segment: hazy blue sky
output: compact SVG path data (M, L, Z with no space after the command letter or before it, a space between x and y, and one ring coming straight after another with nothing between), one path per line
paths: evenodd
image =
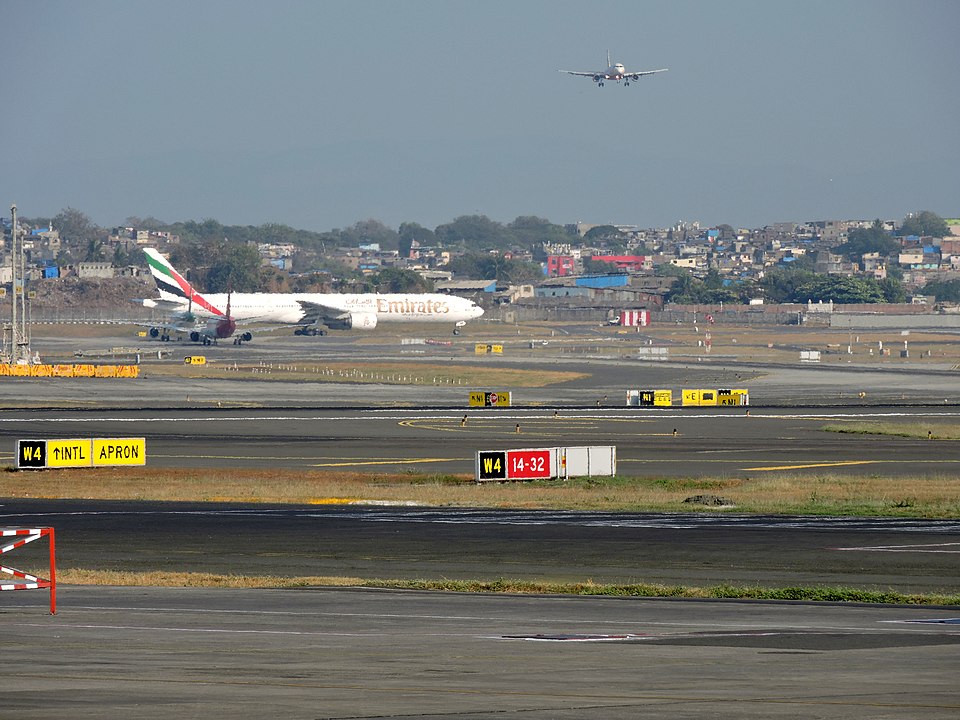
M483 214L505 223L520 215L537 215L561 224L575 221L665 226L681 220L749 227L775 222L836 218L898 218L924 208L948 217L960 215L960 3L953 0L641 1L449 0L364 1L224 0L0 0L1 214L14 202L26 217L51 216L69 205L107 227L135 214L170 221L214 218L226 224L282 223L322 231L374 217L393 227L406 220L432 227L464 214ZM591 70L604 67L607 49L630 69L670 68L626 87L560 74L557 69Z

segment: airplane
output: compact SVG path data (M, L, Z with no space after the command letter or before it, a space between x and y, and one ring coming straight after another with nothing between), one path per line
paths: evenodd
M572 71L562 70L558 71L573 75L590 77L596 82L598 87L604 87L604 80L613 80L618 83L624 80L624 86L629 86L631 81L637 81L640 77L666 71L669 69L646 70L642 71L627 71L622 63L612 63L609 50L607 53L607 69L598 71Z
M174 322L167 326L157 325L151 328L150 336L169 339L168 327L176 332L186 332L192 341L206 344L233 336L238 323L270 323L295 326L294 335L325 335L328 329L345 330L373 330L381 322L453 322L453 334L458 335L467 321L480 317L484 311L478 304L468 299L436 293L376 294L303 293L231 293L201 294L154 248L143 248L160 295L160 300L142 300L144 306L162 309L172 313ZM245 331L235 338L235 345L252 340L252 333ZM193 322L192 327L183 323Z

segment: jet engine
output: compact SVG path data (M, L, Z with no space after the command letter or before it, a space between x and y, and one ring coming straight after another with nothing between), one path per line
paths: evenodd
M377 324L377 317L376 313L368 312L357 312L333 319L325 320L325 324L331 329L344 330L356 329L361 330L371 330L375 328Z

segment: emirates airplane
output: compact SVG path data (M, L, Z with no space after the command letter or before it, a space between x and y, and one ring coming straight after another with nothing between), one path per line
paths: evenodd
M629 86L631 81L635 81L644 76L667 71L668 69L663 69L636 71L627 71L622 63L612 63L609 51L607 53L607 67L605 70L593 71L575 71L561 70L559 71L572 75L590 77L597 83L598 87L602 87L605 80L613 80L618 83L623 81L625 86Z
M229 293L201 294L154 248L144 248L150 269L161 298L143 300L142 305L167 311L174 322L150 325L150 336L168 340L171 332L187 334L192 341L206 344L234 336L238 323L269 323L296 326L296 335L325 335L328 329L345 329L373 330L380 323L406 322L411 323L451 323L455 335L470 320L480 317L484 311L477 303L467 299L435 293L409 294ZM233 343L238 344L252 339L252 333L248 331L237 335Z

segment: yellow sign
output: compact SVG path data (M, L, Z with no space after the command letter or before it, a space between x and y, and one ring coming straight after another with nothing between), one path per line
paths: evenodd
M69 439L65 440L46 440L46 467L86 467L92 465L92 441L88 439Z
M480 355L489 353L498 354L503 354L503 344L479 344L479 343L475 345L475 354Z
M469 398L469 407L507 407L511 405L511 392L486 392L480 391L478 392L471 392Z
M95 438L93 442L93 466L114 465L146 465L145 438Z
M184 359L184 364L193 365L206 365L206 356L185 356Z
M475 344L475 354L479 355L482 354L486 354L488 351L488 346L485 344Z
M687 406L717 406L717 391L712 389L684 389L682 392L682 405Z

